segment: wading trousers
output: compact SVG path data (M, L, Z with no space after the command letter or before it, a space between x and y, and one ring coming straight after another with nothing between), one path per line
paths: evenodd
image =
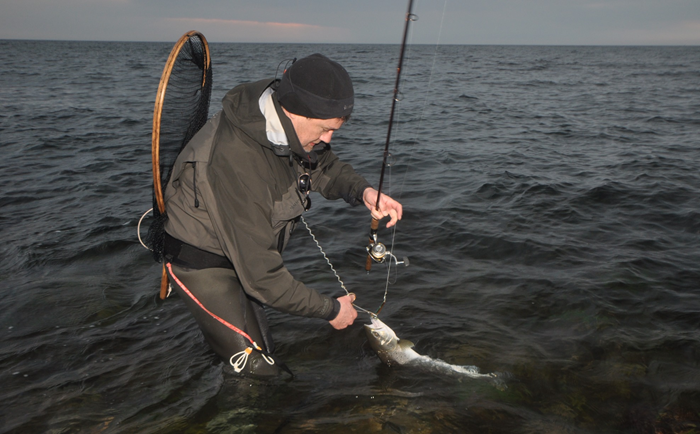
M254 347L246 335L269 354L273 353L274 345L269 332L264 307L256 300L247 296L233 270L224 268L191 269L169 263L167 264L171 284L190 310L210 347L228 363L235 365L237 361L242 375L271 376L280 374L280 369L276 364L272 364L258 351L250 351L243 365L241 357L247 349Z

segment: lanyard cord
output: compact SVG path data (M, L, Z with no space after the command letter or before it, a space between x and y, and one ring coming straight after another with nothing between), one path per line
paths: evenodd
M300 218L315 243L323 256L328 265L340 284L341 288L345 291L346 295L350 295L350 292L346 288L343 282L336 271L330 260L327 256L316 237L315 236L304 218L301 216ZM369 314L371 316L377 316L374 313L355 304L352 305L359 310Z

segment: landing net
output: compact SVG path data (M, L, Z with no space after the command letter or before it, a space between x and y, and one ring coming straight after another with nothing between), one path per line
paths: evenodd
M158 262L163 262L164 225L167 218L165 211L164 194L174 162L182 149L207 121L212 87L212 74L209 47L203 35L195 31L190 31L182 36L174 46L167 61L161 78L155 103L152 138L153 196L153 209L154 217L145 240L146 245L152 250L154 259Z

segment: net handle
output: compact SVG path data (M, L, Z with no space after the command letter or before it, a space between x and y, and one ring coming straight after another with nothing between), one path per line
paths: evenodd
M186 33L179 39L171 51L164 68L160 81L156 97L153 120L152 137L152 166L154 186L155 199L158 210L161 214L165 212L165 206L161 182L160 163L160 141L161 119L166 90L173 67L181 49L184 45L191 37L196 36L200 38L203 44L206 56L205 63L203 70L202 88L205 86L207 78L207 72L210 66L210 53L208 44L206 38L200 32L192 30Z
M152 167L154 187L154 193L156 205L161 214L165 213L165 208L163 192L161 183L160 162L160 141L161 119L166 90L175 63L181 49L191 38L195 36L201 39L205 53L205 62L203 70L201 88L204 88L206 82L211 60L209 47L206 38L199 32L193 30L186 33L178 40L171 51L164 68L160 81L156 97L154 110L152 134ZM168 276L165 267L163 263L159 297L163 300L166 298L168 291Z

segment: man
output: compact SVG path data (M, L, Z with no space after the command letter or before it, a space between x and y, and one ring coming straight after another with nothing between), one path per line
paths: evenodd
M291 314L326 319L337 330L352 324L357 315L352 294L335 299L320 293L295 280L284 266L281 253L302 213L310 207L309 191L315 191L330 199L342 198L352 205L364 202L375 218L391 217L387 227L393 226L402 216L402 205L385 195L381 196L379 211L374 210L378 192L349 165L341 162L330 150L331 136L350 116L354 103L354 92L349 75L340 65L317 53L294 62L278 81L270 79L237 86L223 98L223 110L215 115L186 146L176 160L165 194L167 221L164 253L171 283L190 309L210 346L239 372L257 375L276 375L279 369L270 356L275 350L269 333L263 305Z

